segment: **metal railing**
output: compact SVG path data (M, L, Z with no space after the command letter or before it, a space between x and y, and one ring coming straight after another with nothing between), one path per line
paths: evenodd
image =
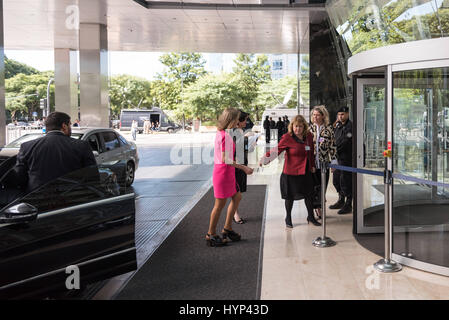
M6 144L7 144L17 139L26 134L33 133L42 133L43 126L7 126L6 129Z

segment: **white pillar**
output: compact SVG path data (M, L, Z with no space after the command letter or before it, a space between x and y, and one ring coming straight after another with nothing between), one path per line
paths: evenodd
M4 31L3 24L3 0L0 0L0 148L6 144L6 113L5 106L5 75L4 54L4 36L3 29Z
M108 87L108 63L107 40L107 29L105 25L101 24L81 23L79 33L80 72L80 103L81 125L92 127L109 127L109 110Z
M78 60L76 51L69 49L61 49L57 48L54 49L55 65L55 110L69 114L71 116L72 124L78 117L78 91L77 60Z

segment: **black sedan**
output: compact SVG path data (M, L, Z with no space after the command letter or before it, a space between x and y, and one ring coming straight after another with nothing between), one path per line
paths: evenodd
M119 188L115 173L106 168L100 169L96 166L85 168L58 178L29 193L25 192L15 185L13 166L16 160L12 157L0 164L0 299L45 298L49 292L56 292L78 290L88 284L137 269L135 241L135 193L123 187Z

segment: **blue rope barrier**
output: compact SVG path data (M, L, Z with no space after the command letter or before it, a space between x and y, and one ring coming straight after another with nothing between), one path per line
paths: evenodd
M346 166L331 164L327 165L331 168L338 169L336 170L349 171L355 173L359 173L372 175L384 177L384 173L382 170L382 172L371 170L355 168Z
M393 178L424 184L434 186L446 188L449 188L449 184L439 182L435 181L431 181L418 178L401 174L393 173ZM331 164L328 165L329 168L333 168L338 170L347 171L355 173L367 174L371 175L380 176L384 177L384 172L375 171L371 170L356 168L346 166Z

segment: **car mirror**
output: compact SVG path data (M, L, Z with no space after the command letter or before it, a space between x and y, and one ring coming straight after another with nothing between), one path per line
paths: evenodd
M9 224L14 223L18 223L31 222L37 219L38 212L37 208L29 204L25 203L20 203L4 210L0 214L0 223L7 223Z
M93 153L95 157L98 157L99 156L99 152L94 150Z

